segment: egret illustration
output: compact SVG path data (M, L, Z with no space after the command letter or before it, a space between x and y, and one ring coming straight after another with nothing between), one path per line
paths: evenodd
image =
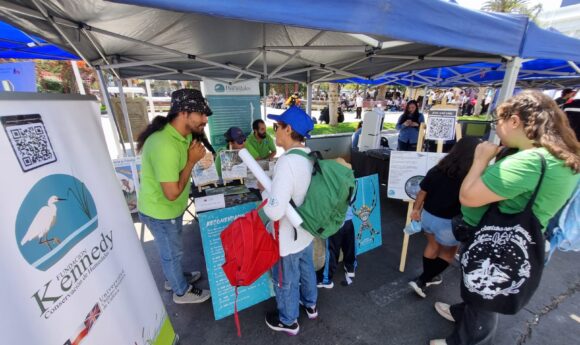
M48 234L56 222L57 216L57 210L56 203L60 201L67 200L53 195L47 200L47 205L40 208L29 227L25 235L21 241L21 246L38 237L39 244L44 244L48 246L51 251L53 248L51 244L54 243L58 245L61 241L57 238L48 238Z

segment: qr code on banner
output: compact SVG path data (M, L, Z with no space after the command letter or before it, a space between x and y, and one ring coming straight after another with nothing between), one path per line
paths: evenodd
M453 140L455 136L455 117L441 117L431 116L428 120L427 130L426 137L429 140Z
M37 113L33 115L25 115L7 116L0 118L11 145L23 171L26 172L42 166L56 161L56 156L54 152L44 125L41 118Z

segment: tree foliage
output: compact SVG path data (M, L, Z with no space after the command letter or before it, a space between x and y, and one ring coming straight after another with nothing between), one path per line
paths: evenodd
M529 0L487 0L483 5L481 9L485 11L496 12L519 14L525 15L529 17L534 20L539 14L542 10L542 4L531 5Z

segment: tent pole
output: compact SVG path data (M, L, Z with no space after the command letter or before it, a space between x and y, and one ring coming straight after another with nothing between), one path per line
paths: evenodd
M517 79L522 63L522 59L518 57L514 57L512 60L507 62L504 77L500 91L495 104L498 105L502 103L513 95ZM490 134L490 141L499 144L500 140L496 135L495 131L492 130Z
M306 111L309 116L312 116L312 87L310 71L307 71L307 107Z
M107 84L103 74L102 70L97 68L96 70L99 80L99 84L101 91L101 98L105 105L110 124L113 129L113 136L115 141L121 149L123 155L126 155L126 150L124 146L121 138L122 138L119 127L115 118L113 109L111 105L110 98L107 88ZM116 148L119 149L119 147Z
M155 119L156 114L155 109L153 98L151 90L151 81L148 79L145 80L146 88L146 89L150 111L149 120L152 121L154 117Z
M71 64L75 78L77 84L78 90L81 95L85 95L86 93L83 84L82 79L80 75L80 73L77 62L76 60L71 60Z
M423 112L425 111L425 107L427 103L428 95L428 91L429 87L426 85L424 88L424 94L421 106L421 112Z
M265 49L262 50L263 80L263 110L262 114L261 119L265 121L267 117L267 87L266 82L269 78L267 68L267 53ZM266 44L266 24L262 24L262 41L264 47ZM247 67L248 69L252 66L248 65Z
M127 135L127 139L130 145L131 151L130 156L134 157L136 154L131 126L129 118L128 110L124 93L123 89L122 80L120 79L116 79L117 87L118 85L120 104L121 102L121 109L123 113L124 123L125 121Z

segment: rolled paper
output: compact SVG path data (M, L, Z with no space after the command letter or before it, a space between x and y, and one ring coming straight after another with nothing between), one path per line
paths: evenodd
M263 187L266 191L271 192L272 182L271 180L257 162L248 151L248 150L244 148L239 151L239 156ZM291 223L294 227L298 227L304 222L296 210L289 204L286 210L286 216Z

